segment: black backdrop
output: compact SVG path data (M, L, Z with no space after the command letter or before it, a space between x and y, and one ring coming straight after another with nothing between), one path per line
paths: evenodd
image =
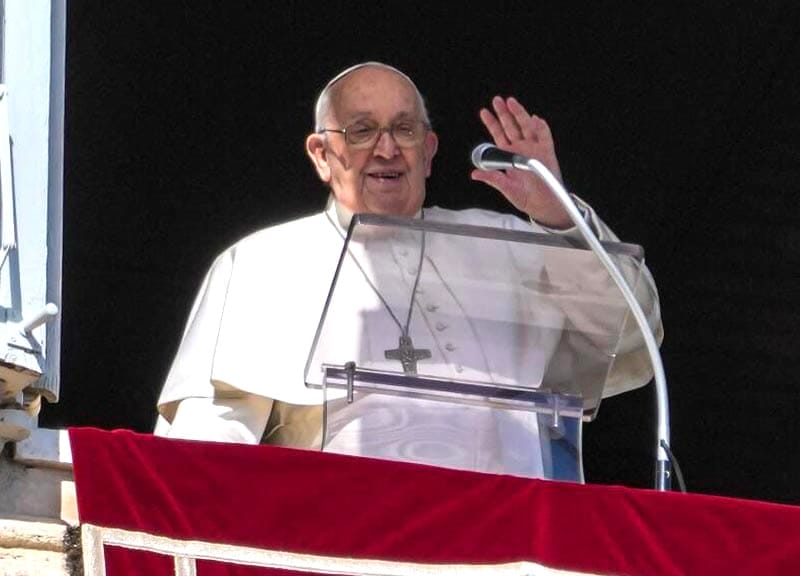
M624 240L644 245L661 293L666 339L662 349L671 394L672 442L692 491L789 502L800 502L798 423L798 282L800 229L793 199L800 190L800 96L796 70L800 57L800 20L792 2L641 3L623 8L604 3L497 2L487 5L413 2L188 1L68 0L68 17L62 366L61 403L43 408L42 426L89 425L150 431L155 418L154 404L197 287L214 254L249 231L321 208L325 195L302 151L315 95L327 79L344 66L367 59L384 60L410 73L426 95L441 144L429 185L428 204L507 209L492 190L469 182L469 150L486 139L476 113L495 93L515 95L552 124L567 186L589 200ZM651 387L605 402L598 421L586 427L585 459L588 481L643 486L652 485L654 398Z

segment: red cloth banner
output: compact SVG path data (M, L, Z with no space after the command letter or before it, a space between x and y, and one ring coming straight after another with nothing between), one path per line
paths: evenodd
M728 574L800 574L800 507L708 496L533 480L506 476L465 472L411 464L273 447L171 440L125 431L110 432L87 428L69 430L81 523L179 538L325 556L449 564L495 564L528 561L558 569L605 574L641 575ZM173 574L172 559L150 553L106 547L108 574ZM198 574L289 574L286 570L262 569L202 561L198 563Z

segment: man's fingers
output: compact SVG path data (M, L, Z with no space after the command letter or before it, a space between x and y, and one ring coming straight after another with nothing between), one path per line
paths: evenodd
M482 182L502 192L507 177L502 171L487 171L476 169L471 172L471 180Z
M510 143L501 124L491 111L485 108L480 110L480 117L483 123L492 137L496 145L501 146L508 146Z
M519 185L515 184L508 174L501 171L485 171L476 169L471 172L471 180L482 182L490 186L499 192L516 208L525 212L526 195Z
M499 96L495 96L492 100L492 104L498 119L502 126L508 140L511 143L521 140L523 137L523 133L516 118L511 112L508 107L505 100Z
M552 144L553 140L552 134L548 123L540 117L533 115L532 118L532 125L535 132L537 140L541 142Z
M538 117L531 116L522 104L513 97L509 97L506 102L507 108L510 113L514 117L515 121L518 126L523 137L534 141L538 140L537 124L534 120Z

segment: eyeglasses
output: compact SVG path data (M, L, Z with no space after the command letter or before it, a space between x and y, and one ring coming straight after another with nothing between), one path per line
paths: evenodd
M378 141L384 132L388 132L399 147L412 147L418 145L424 140L426 132L430 129L429 125L421 121L411 121L403 120L386 127L382 127L377 123L369 121L359 121L342 129L321 129L317 133L331 132L343 134L346 144L357 149L364 149L373 147Z

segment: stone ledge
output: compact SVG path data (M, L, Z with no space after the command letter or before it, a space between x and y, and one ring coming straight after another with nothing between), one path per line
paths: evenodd
M18 516L0 518L0 576L83 576L83 571L79 528L45 518Z
M0 518L32 517L50 519L56 521L63 520L73 524L77 523L77 510L74 493L74 484L71 471L52 467L32 467L0 456Z
M68 576L70 572L66 564L64 555L60 553L49 551L21 549L10 549L0 548L0 576Z
M16 443L14 453L14 460L27 466L46 467L68 470L72 470L72 459L68 431L64 429L37 429L32 430L27 438Z
M9 518L0 518L0 552L4 549L12 549L16 548L63 553L65 549L65 537L68 525L47 519L18 516Z
M7 446L0 454L0 497L0 518L30 517L60 520L73 525L78 525L78 518L74 484L72 474L72 463L68 432L62 429L35 429L26 440Z

